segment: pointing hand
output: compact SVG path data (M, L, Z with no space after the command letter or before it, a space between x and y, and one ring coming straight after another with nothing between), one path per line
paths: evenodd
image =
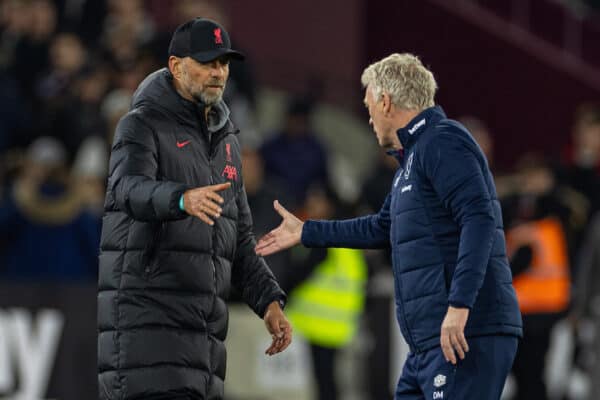
M216 193L227 189L231 186L230 182L198 188L189 190L184 193L184 205L185 211L189 214L197 217L209 225L214 225L213 219L219 218L221 214L222 210L221 206L224 201L222 197Z

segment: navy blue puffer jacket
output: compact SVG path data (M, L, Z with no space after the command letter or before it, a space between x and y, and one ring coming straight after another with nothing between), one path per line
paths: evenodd
M471 309L465 332L466 337L489 335L522 335L522 323L507 257L500 205L497 198L493 178L484 155L468 131L460 124L447 118L440 107L433 107L423 111L398 133L403 149L399 157L401 165L395 176L390 193L378 214L342 221L306 221L302 234L302 243L308 247L391 248L395 280L397 317L402 332L412 351L419 352L439 345L441 325L449 305Z

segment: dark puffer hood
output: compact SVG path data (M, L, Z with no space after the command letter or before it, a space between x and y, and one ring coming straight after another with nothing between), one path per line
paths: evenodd
M173 83L173 76L167 68L163 68L147 76L138 87L133 96L131 109L133 109L143 106L153 107L186 124L197 126L199 119L204 120L204 112L205 104L198 102L193 102L180 96L175 89ZM212 106L208 116L208 130L211 132L216 132L228 125L230 131L234 128L230 120L230 110L222 99L216 104Z

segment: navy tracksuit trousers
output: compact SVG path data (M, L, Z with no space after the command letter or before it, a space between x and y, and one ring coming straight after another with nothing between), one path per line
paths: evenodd
M514 336L482 336L467 339L469 350L464 359L453 365L445 360L442 350L439 346L422 353L410 353L404 366L396 391L395 400L496 400L500 399L504 384L513 362L517 350L518 338Z

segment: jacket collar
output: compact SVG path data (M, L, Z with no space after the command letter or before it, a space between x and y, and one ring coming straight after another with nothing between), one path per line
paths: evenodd
M399 149L397 150L388 150L387 149L386 154L395 158L400 163L398 164L402 164L404 156L404 151L403 149Z
M398 130L397 133L403 148L409 148L417 139L421 133L425 131L431 126L435 125L440 120L446 118L446 116L443 110L440 106L434 106L424 110L411 120L405 127Z
M163 68L150 74L139 86L133 96L131 109L144 105L160 110L172 116L181 123L194 127L198 127L198 123L206 124L209 131L213 133L224 131L224 133L237 133L229 117L230 113L229 109L223 101L211 108L211 114L209 117L209 121L205 121L204 110L204 104L187 100L178 94L173 84L173 76L167 68Z

